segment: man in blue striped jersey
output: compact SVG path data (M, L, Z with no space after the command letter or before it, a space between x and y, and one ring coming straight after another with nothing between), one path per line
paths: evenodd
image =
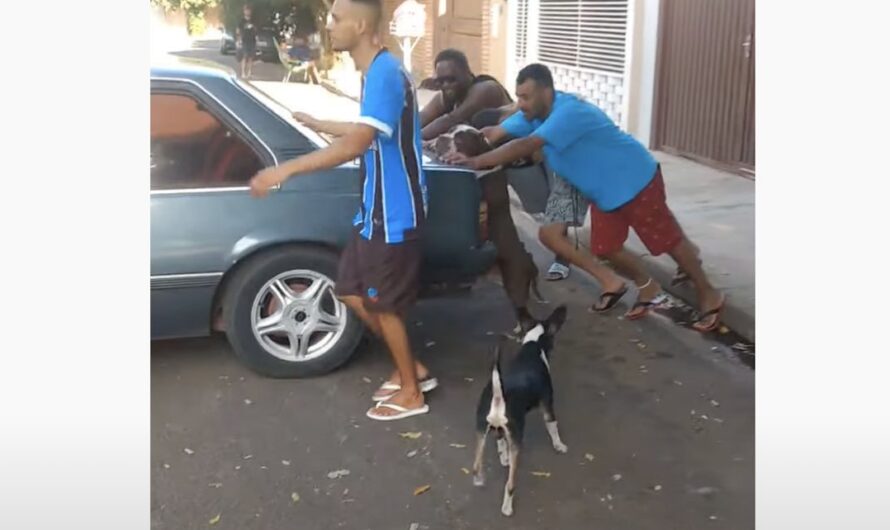
M363 75L360 117L353 123L319 121L305 115L294 116L314 129L338 137L330 146L261 172L252 179L251 186L255 195L263 196L273 187L293 176L333 167L361 156L363 169L362 204L354 219L355 231L341 256L335 292L388 347L396 364L396 371L373 396L378 405L367 411L368 418L387 421L429 412L422 393L434 389L438 382L429 375L427 368L413 359L403 318L418 296L421 260L421 236L427 208L427 191L422 165L421 129L415 89L412 80L397 58L379 45L377 35L382 10L380 0L335 0L327 28L335 51L348 51Z

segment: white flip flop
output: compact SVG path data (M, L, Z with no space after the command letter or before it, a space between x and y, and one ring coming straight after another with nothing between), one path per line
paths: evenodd
M569 277L571 269L565 265L558 262L553 262L547 272L546 281L558 281L566 279Z
M377 390L388 390L393 392L385 396L378 396L372 395L372 401L379 402L385 401L389 399L402 388L400 385L386 381ZM434 377L429 377L419 382L419 385L421 392L426 393L438 387L438 380Z
M374 420L383 421L391 421L403 419L414 416L424 414L429 412L429 407L426 403L422 407L415 409L408 409L401 406L386 402L379 402L371 409L366 413L367 417ZM372 412L379 408L388 408L397 412L399 414L387 415L377 415Z

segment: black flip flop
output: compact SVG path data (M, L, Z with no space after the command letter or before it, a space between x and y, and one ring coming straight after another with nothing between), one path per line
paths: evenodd
M627 292L628 288L625 286L620 291L614 292L605 292L600 295L599 301L601 302L605 299L609 299L604 307L599 308L595 305L591 306L590 310L599 313L605 313L614 308L621 299Z
M717 308L702 313L693 325L693 329L702 333L707 333L718 329L721 323L720 317L725 305L725 297ZM710 317L716 315L717 317L712 324L706 328L700 328L694 326L700 323Z
M650 311L653 307L657 307L659 304L652 301L636 301L632 307L624 316L629 320L638 320L643 318L648 315ZM641 308L645 310L639 314L631 315L634 311Z

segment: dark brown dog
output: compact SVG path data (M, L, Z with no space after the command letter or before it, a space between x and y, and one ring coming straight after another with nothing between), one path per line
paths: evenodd
M482 132L468 125L457 125L447 132L435 139L434 150L438 158L442 158L455 152L463 154L467 156L477 156L493 149Z
M544 301L538 290L537 283L538 270L531 256L525 249L519 238L510 211L506 172L499 168L480 179L484 199L487 204L489 237L497 249L497 264L500 271L504 289L513 306L519 323L534 321L527 309L530 290L539 301ZM434 141L431 146L438 158L456 152L469 156L477 156L489 151L493 148L480 130L468 125L457 125Z

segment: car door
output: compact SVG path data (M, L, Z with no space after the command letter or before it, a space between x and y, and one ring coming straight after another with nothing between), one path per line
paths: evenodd
M199 336L208 333L214 294L226 268L226 257L263 206L249 195L248 179L260 169L274 163L274 155L221 103L198 84L184 80L153 81L151 87L151 298L152 307L151 332L153 338Z

